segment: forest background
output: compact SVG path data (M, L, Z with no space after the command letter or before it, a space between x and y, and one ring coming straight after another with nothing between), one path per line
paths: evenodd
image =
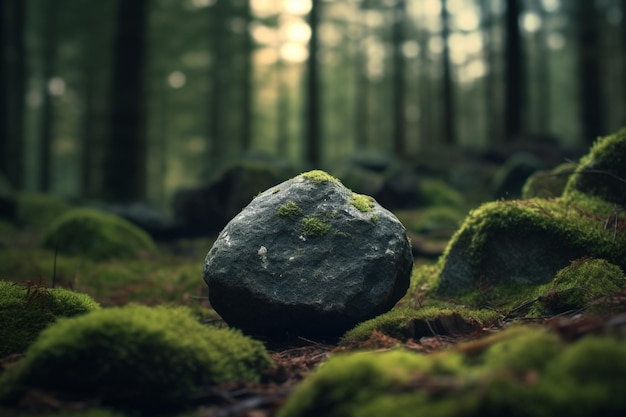
M1 0L0 133L0 170L16 189L50 192L72 198L126 201L145 200L167 208L177 190L204 183L226 164L244 156L262 155L278 158L300 168L325 167L349 158L356 151L390 155L405 161L435 152L482 150L517 141L541 141L564 147L587 147L598 136L611 133L626 124L626 0L221 0Z

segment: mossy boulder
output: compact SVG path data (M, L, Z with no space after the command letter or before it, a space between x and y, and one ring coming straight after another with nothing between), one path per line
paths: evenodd
M421 309L403 308L396 308L375 318L366 321L345 333L339 343L345 346L356 345L369 339L373 332L379 332L396 339L403 341L438 335L445 336L458 336L468 334L481 328L483 324L494 317L493 312L473 311L460 307L450 308L426 307Z
M229 325L239 328L250 334L275 338L303 336L330 339L337 337L358 323L388 311L405 294L409 284L413 261L405 229L395 216L370 197L354 193L326 172L314 169L270 188L259 195L227 224L206 256L203 275L208 287L211 304Z
M440 261L441 271L437 292L441 295L450 296L478 290L485 291L496 285L535 285L550 282L559 270L565 267L573 260L585 257L602 258L623 268L626 264L623 254L626 247L626 234L613 232L605 227L606 218L598 213L590 212L572 203L556 200L531 199L527 200L487 203L470 213L461 227L454 235Z
M210 327L201 324L185 309L131 305L126 307L101 309L82 316L58 321L46 329L30 347L24 358L0 377L0 403L13 404L29 389L44 390L68 400L95 401L105 406L151 410L158 410L162 407L184 405L201 386L236 380L257 381L261 371L271 366L271 360L262 344L246 337L235 331Z
M559 165L551 170L540 170L531 175L526 181L522 189L522 199L539 198L555 198L561 196L569 180L569 176L575 171L577 165L571 162L567 162Z
M584 258L573 262L569 265L557 272L550 288L534 305L530 315L553 315L560 314L570 311L577 311L586 307L593 301L613 295L626 287L626 278L623 271L617 266L610 263L603 259Z
M542 168L542 163L540 159L531 153L525 152L519 152L512 155L496 172L494 176L492 186L493 192L493 196L498 199L504 198L509 199L519 198L522 193L522 188L529 177L538 170Z
M60 197L52 194L33 192L22 192L17 195L16 217L16 221L19 225L29 227L40 230L47 228L66 212L71 209L71 205L67 201Z
M25 286L6 281L0 281L0 358L15 353L21 353L33 342L40 332L60 317L71 317L99 309L99 304L87 295L59 288L47 288L35 283Z
M580 159L579 165L574 173L570 177L563 195L567 200L579 199L581 195L595 197L611 203L626 207L626 127L613 134L598 139L591 148L589 153Z
M97 260L116 258L127 258L134 257L143 252L150 252L155 250L155 244L148 234L131 223L117 216L90 209L75 209L66 213L50 226L44 237L44 247L68 255L78 255Z
M626 398L619 393L626 381L626 345L620 340L605 336L590 336L569 345L541 327L524 326L511 328L488 337L454 347L452 351L427 355L423 355L398 349L385 352L363 352L334 355L298 387L278 413L278 417L347 416L371 417L378 416L408 416L422 415L443 417L516 415L529 417L556 416L621 415L626 409Z

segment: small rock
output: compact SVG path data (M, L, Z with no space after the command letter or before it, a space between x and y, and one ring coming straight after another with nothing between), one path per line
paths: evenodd
M335 178L322 171L309 171L263 192L228 223L207 255L203 272L212 305L228 324L255 335L332 337L337 336L357 324L389 310L408 290L413 260L405 229L395 216L370 197L354 193L345 187Z

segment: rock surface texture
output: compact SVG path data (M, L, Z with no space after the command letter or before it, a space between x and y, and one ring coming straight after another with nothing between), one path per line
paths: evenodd
M408 290L413 260L405 229L395 216L375 202L372 198L354 193L342 185L338 180L322 171L309 171L269 189L258 196L226 225L206 257L203 272L212 305L228 324L251 334L266 336L302 336L333 337L339 335L356 324L389 310Z

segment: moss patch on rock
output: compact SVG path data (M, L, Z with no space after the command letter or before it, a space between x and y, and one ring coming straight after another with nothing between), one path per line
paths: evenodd
M626 287L626 278L623 271L617 266L610 263L603 259L594 259L586 258L575 261L558 272L549 289L545 294L538 298L531 311L531 315L537 316L561 314L570 311L575 311L585 308L593 301L613 295Z
M48 288L35 284L24 286L5 281L0 281L0 358L15 353L22 353L33 342L40 332L60 317L69 317L83 314L100 308L99 304L87 295L59 288Z
M403 341L438 335L453 336L468 334L478 329L485 323L495 317L494 312L482 311L472 311L462 307L442 308L432 306L419 309L405 308L396 308L373 319L364 322L344 334L340 342L343 346L356 345L369 339L374 331L380 332L388 336Z
M546 170L538 171L531 175L526 181L522 189L522 199L539 198L555 198L561 196L568 182L570 176L576 169L576 164L569 162L559 165L551 170Z
M339 179L321 170L313 170L300 174L299 176L308 180L319 183L332 182L339 182Z
M598 139L591 148L589 153L580 159L579 165L574 173L570 177L564 192L563 196L570 200L580 199L580 195L596 197L608 202L617 204L626 207L626 127L613 134Z
M257 381L262 370L268 368L272 362L262 344L231 330L212 328L201 324L184 308L147 307L132 305L127 307L102 309L79 317L61 320L44 330L28 350L24 359L4 373L0 380L0 400L5 403L16 402L27 389L50 390L68 399L97 400L106 406L158 409L163 406L183 403L192 397L199 386L234 380Z
M555 334L535 326L513 327L483 339L458 345L450 351L426 356L398 349L384 352L338 354L332 357L298 387L278 413L278 417L341 416L372 416L391 415L396 416L433 415L442 417L471 416L521 415L531 417L554 415L580 416L593 415L620 415L626 407L626 398L619 392L626 380L626 345L620 340L605 336L590 336L571 344L564 343Z
M295 202L291 201L279 207L277 214L281 216L290 217L298 217L302 215L303 213L302 209L295 203Z
M350 204L362 212L368 212L372 211L375 205L372 197L365 195L356 193L352 193L352 198L351 196Z
M324 235L328 233L331 229L331 225L327 223L322 220L315 217L305 217L302 221L302 230L303 236L308 237L319 237Z
M128 258L136 256L140 253L155 251L156 245L147 233L120 217L88 209L75 209L68 212L51 225L44 238L44 246L49 249L56 250L60 253L68 255L80 255L96 260L114 258Z

